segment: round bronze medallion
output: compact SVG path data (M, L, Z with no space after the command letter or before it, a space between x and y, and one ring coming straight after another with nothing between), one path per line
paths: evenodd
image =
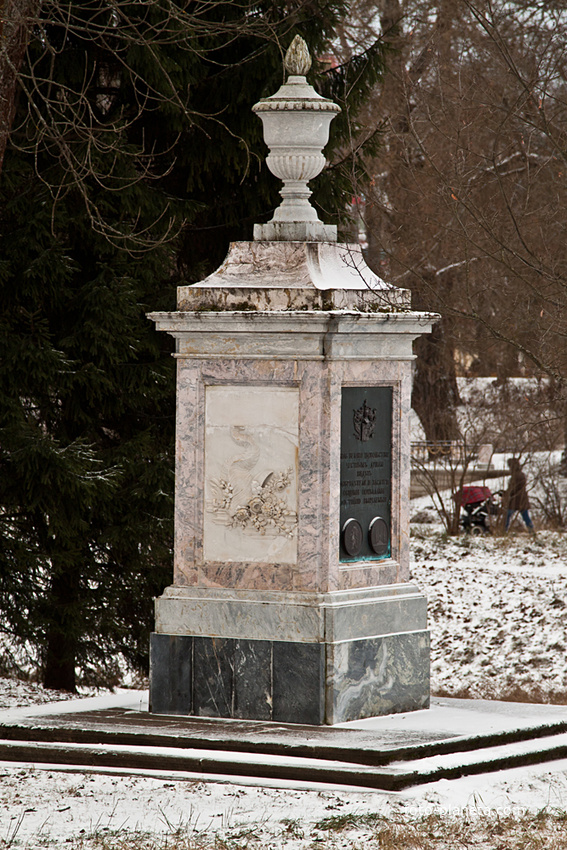
M389 535L389 530L386 521L380 517L375 517L371 522L369 528L369 540L372 550L378 555L384 555L388 553Z
M362 547L363 539L363 533L362 528L359 522L353 518L350 518L344 523L342 531L343 535L343 545L345 550L349 556L354 557L359 554Z

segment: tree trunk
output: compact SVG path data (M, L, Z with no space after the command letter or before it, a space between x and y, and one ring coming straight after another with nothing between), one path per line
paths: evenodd
M76 662L77 640L76 636L77 608L79 599L76 574L75 570L66 567L56 571L52 579L48 605L48 614L47 643L44 663L43 684L46 688L76 692L75 666Z
M460 434L456 413L456 407L460 402L452 349L445 338L444 323L442 319L434 328L430 335L422 337L416 341L416 351L417 357L412 396L412 406L420 419L427 440L434 442L441 442L459 439Z

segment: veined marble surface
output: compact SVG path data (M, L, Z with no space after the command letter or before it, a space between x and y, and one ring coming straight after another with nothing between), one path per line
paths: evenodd
M409 582L385 587L336 592L327 594L267 591L237 591L233 589L168 587L156 603L156 633L168 634L305 642L340 642L403 632L423 631L427 629L427 600L416 586Z
M213 302L217 307L223 302L209 299L222 299L222 293L239 292L241 299L246 298L248 309L282 309L283 302L272 303L268 298L265 308L254 300L257 292L270 293L272 298L287 291L293 293L294 300L300 298L302 292L306 300L311 290L313 297L317 292L334 293L336 298L349 292L353 298L345 298L343 303L336 306L398 307L410 308L410 292L387 283L371 270L365 262L360 245L322 242L308 242L304 241L260 241L231 243L227 256L220 267L197 285L178 287L178 310L202 309Z
M386 714L424 709L429 708L430 690L430 640L428 631L417 631L336 644L327 646L327 657L326 722L330 724Z
M244 718L316 725L339 723L361 718L424 709L429 706L429 634L420 631L347 641L338 644L267 640L152 634L150 649L150 710L157 713L217 717Z
M439 317L411 311L409 293L385 282L366 265L360 246L321 241L335 238L334 229L319 224L305 182L322 168L324 134L337 107L325 100L326 123L321 120L321 98L306 84L305 45L296 38L287 69L293 75L274 97L256 105L264 123L271 152L267 165L284 180L283 202L270 224L256 228L256 242L234 243L223 265L197 286L178 287L178 311L148 314L158 327L176 338L178 365L174 584L156 602L157 633L152 636L151 687L152 710L309 723L333 722L427 706L429 659L425 598L409 584L409 415L412 344ZM368 547L366 560L340 563L340 500L341 404L343 387L388 387L392 389L391 502L391 557L376 560Z
M357 310L221 311L169 312L148 314L160 330L167 331L177 339L177 357L207 360L223 359L306 360L356 360L376 361L413 359L412 340L431 329L432 314L401 311L362 312Z
M175 584L181 586L220 587L245 589L325 592L342 589L395 584L409 579L409 543L406 530L409 493L409 434L407 424L410 394L410 363L404 360L366 361L197 360L178 358ZM392 458L392 557L386 560L339 563L340 431L341 390L344 385L384 385L393 387ZM211 501L222 498L209 481L223 478L223 467L237 452L230 425L247 430L254 409L262 450L253 479L260 486L271 471L278 477L292 466L297 476L294 484L280 481L289 511L297 511L298 524L292 538L277 534L268 538L269 546L248 527L227 528L210 509ZM284 425L273 441L264 429L272 426L280 416ZM259 411L273 410L263 426ZM257 548L242 548L243 539ZM277 552L268 547L282 544Z

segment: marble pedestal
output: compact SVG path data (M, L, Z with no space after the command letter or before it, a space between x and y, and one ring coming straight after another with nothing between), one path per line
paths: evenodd
M266 720L311 724L336 723L383 714L429 707L429 636L426 626L426 601L415 586L406 583L387 587L322 594L236 591L212 589L168 588L159 601L155 633L151 641L151 712Z
M234 247L221 270L196 287L180 287L178 312L150 314L158 327L177 338L177 436L174 582L156 602L156 631L151 640L150 703L152 712L321 724L428 707L429 695L429 651L425 598L409 580L409 419L412 340L430 329L432 316L411 312L405 293L379 282L365 286L355 252L336 245L301 243L242 243ZM345 388L388 388L389 409L373 409L378 420L386 418L392 445L388 509L389 541L381 554L345 556L340 503L352 493L342 485L341 409ZM366 461L353 460L353 466L366 467Z

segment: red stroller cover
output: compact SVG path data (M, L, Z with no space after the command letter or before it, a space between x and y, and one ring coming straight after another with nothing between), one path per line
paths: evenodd
M458 499L460 495L460 503L462 507L469 504L479 503L492 498L492 494L489 488L484 486L464 486L457 496Z

